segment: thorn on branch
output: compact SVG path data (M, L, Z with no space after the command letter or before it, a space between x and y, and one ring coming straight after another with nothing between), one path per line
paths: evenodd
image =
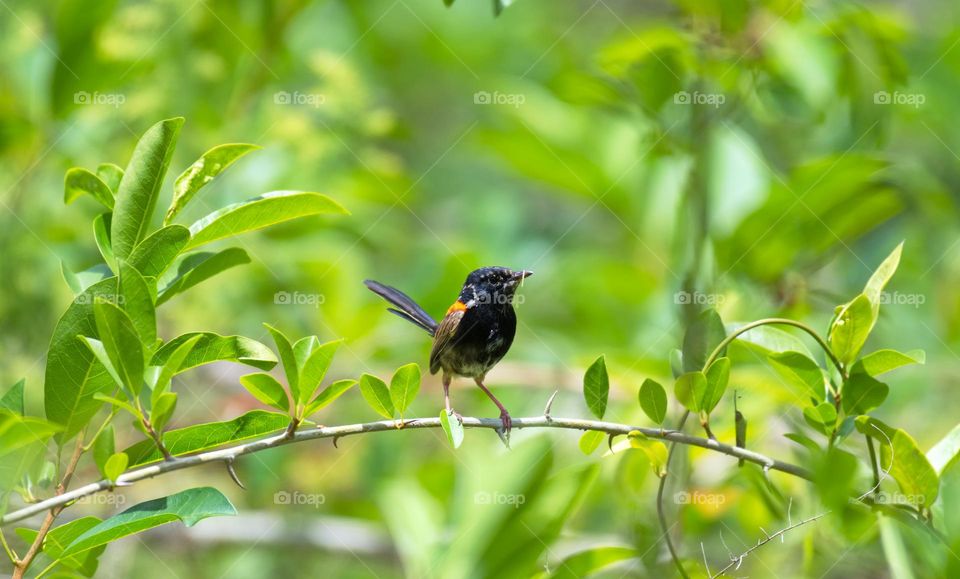
M551 413L552 405L560 390L556 390L550 397L547 402L544 411L544 417L549 420L551 419Z
M225 460L226 468L232 480L242 489L246 490L246 488L239 478L235 470L234 463L234 459L235 458L231 457Z

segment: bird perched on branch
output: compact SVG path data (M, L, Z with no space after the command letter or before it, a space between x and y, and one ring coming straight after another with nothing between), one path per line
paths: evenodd
M504 435L508 434L511 427L511 418L506 408L483 383L487 372L500 361L510 348L515 335L517 320L513 305L514 294L523 280L533 274L529 271L515 271L502 267L485 267L473 271L468 276L457 299L438 323L414 300L399 290L372 280L365 280L365 285L392 305L388 310L426 330L435 339L430 356L430 373L435 374L441 369L446 411L460 417L451 410L449 387L454 376L470 377L499 408Z

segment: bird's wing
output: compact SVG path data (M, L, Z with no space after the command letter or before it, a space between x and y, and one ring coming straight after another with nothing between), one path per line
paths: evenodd
M411 298L401 291L397 289L372 280L364 280L365 284L369 289L383 298L397 308L388 308L389 311L421 327L432 335L436 332L437 324L429 314Z
M435 332L435 337L430 357L430 373L435 375L441 366L440 361L440 357L444 350L451 345L452 340L456 334L458 327L466 312L467 306L458 300L448 309L447 313L441 321Z

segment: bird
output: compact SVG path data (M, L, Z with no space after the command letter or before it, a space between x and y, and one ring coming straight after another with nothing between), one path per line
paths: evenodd
M511 347L515 336L517 319L513 304L516 290L533 272L526 270L514 270L504 267L493 266L476 269L468 275L456 300L448 309L439 323L410 297L398 289L369 279L363 282L366 286L393 306L387 310L429 332L434 338L429 360L429 368L432 375L442 370L442 380L446 413L462 421L460 415L452 410L449 393L450 384L455 376L472 378L478 387L490 398L500 411L502 431L507 437L513 424L508 410L484 384L486 374L501 360Z

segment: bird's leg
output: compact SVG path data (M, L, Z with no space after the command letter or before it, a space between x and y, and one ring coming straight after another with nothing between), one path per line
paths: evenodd
M503 427L504 433L508 436L512 426L510 414L503 405L483 383L484 376L474 378L477 385L496 405L500 410L500 417Z
M458 413L452 410L449 394L449 388L452 380L452 376L445 373L442 379L444 394L445 404L445 408L448 415L454 415L462 424L462 416Z

